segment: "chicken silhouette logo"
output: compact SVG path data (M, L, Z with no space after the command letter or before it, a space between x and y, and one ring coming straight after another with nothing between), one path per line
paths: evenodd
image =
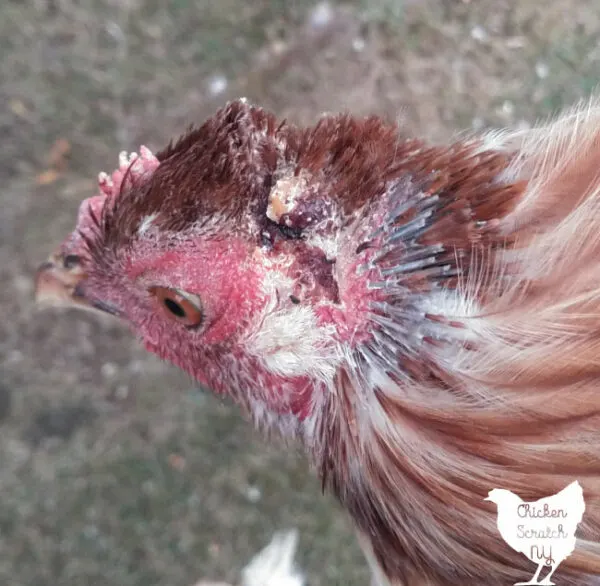
M582 518L585 508L582 488L578 482L574 481L557 494L532 502L523 501L520 497L508 490L496 488L490 491L486 500L495 503L498 509L497 518L497 527L502 537L510 547L523 554L539 566L530 581L517 583L514 585L553 585L551 578L560 563L573 552L576 542L575 531ZM540 575L544 566L551 569L541 581Z

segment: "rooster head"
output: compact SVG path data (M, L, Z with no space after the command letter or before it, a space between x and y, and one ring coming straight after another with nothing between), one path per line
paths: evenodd
M367 284L368 271L358 269L368 261L370 250L350 256L360 245L361 232L347 234L346 226L359 214L369 193L382 187L385 179L373 175L373 156L366 156L371 144L393 136L376 120L363 126L344 116L327 120L309 132L276 121L273 116L240 100L232 103L156 155L143 146L138 154L121 154L117 171L99 176L100 194L82 202L75 230L37 273L37 299L106 311L127 321L149 350L181 367L210 389L232 395L255 413L274 413L300 422L311 412L319 395L331 386L343 353L369 335L365 317L369 303L378 295ZM362 194L350 205L334 197L361 174ZM357 167L347 167L349 154L361 163ZM376 215L362 230L375 228Z

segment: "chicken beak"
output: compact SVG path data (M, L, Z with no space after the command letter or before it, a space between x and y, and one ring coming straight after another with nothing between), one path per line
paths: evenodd
M45 262L40 265L35 275L35 302L41 305L68 306L89 305L82 292L81 285L85 280L86 276L78 257L74 255L58 255L53 255Z
M87 277L79 257L75 255L65 255L57 254L51 256L48 260L40 265L35 275L35 302L42 306L51 306L74 307L106 313L117 317L122 317L122 313L116 308L109 304L102 301L87 299L83 285Z

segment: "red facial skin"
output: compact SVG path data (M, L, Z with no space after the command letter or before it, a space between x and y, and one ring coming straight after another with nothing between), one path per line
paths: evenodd
M369 301L377 299L378 292L367 290L369 271L357 274L357 266L368 259L368 253L350 263L340 262L334 269L321 252L300 242L277 242L274 247L252 246L245 240L232 236L226 239L189 238L175 250L162 250L151 245L146 248L136 246L121 258L116 258L109 273L102 267L90 267L81 291L90 300L97 299L114 308L127 319L148 350L184 369L205 386L220 394L233 394L226 372L234 364L246 364L260 381L260 397L266 397L270 411L281 414L293 414L301 421L310 415L315 382L310 376L284 377L266 371L255 357L244 355L242 340L269 301L262 289L268 271L278 270L295 282L290 298L280 300L279 307L299 303L314 305L319 327L334 326L336 342L356 345L368 337L362 317L367 310ZM200 326L191 328L175 322L150 292L152 287L176 288L198 296L202 302L203 321ZM88 203L83 203L79 221L79 231L63 245L62 254L86 257L77 233L91 231ZM100 197L87 200L99 214ZM252 394L253 388L245 388L244 392ZM321 271L324 277L316 277Z

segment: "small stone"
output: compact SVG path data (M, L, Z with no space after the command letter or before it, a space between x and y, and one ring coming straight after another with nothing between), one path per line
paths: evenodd
M184 457L175 453L173 453L168 456L169 465L174 469L180 472L184 470L186 466L186 461Z
M546 63L542 62L538 62L535 67L536 75L537 75L539 79L545 79L548 77L549 73L549 67Z
M246 492L246 498L252 503L256 503L260 501L262 497L262 491L256 486L252 485L247 487Z
M126 400L129 395L129 387L126 385L120 385L116 387L114 394L115 398L119 401L123 401Z
M152 495L157 493L157 486L155 482L151 480L146 480L142 483L141 487L143 492L148 495Z
M321 2L315 6L311 13L309 17L309 23L313 28L318 29L323 28L329 24L333 18L333 10L331 4L328 2Z
M472 128L477 131L481 130L484 126L485 125L484 120L480 117L474 117L472 121Z
M88 539L92 540L96 539L99 535L99 530L97 526L93 524L89 524L91 525L86 525L83 530L84 537Z
M488 34L484 27L479 25L475 25L470 31L471 37L475 40L479 42L483 42L488 39Z
M513 113L514 115L515 107L513 102L509 100L505 100L502 105L502 112L507 116L511 116Z
M112 379L117 375L118 369L117 365L111 362L107 362L102 365L101 369L101 373L104 378L108 379Z
M10 455L13 461L18 465L22 465L26 463L29 459L31 455L31 451L26 443L14 438L10 438L5 442L5 446L7 451Z
M145 365L144 361L135 359L137 360L132 360L129 364L129 371L134 374L138 374L143 373L145 369Z
M6 361L9 365L10 363L15 364L21 363L23 361L24 357L23 353L18 350L14 349L9 351L6 358Z
M209 81L209 91L212 96L217 96L225 92L228 86L228 81L226 77L222 75L214 75Z
M352 49L357 53L361 52L365 49L366 43L364 39L359 37L356 38L352 40Z

